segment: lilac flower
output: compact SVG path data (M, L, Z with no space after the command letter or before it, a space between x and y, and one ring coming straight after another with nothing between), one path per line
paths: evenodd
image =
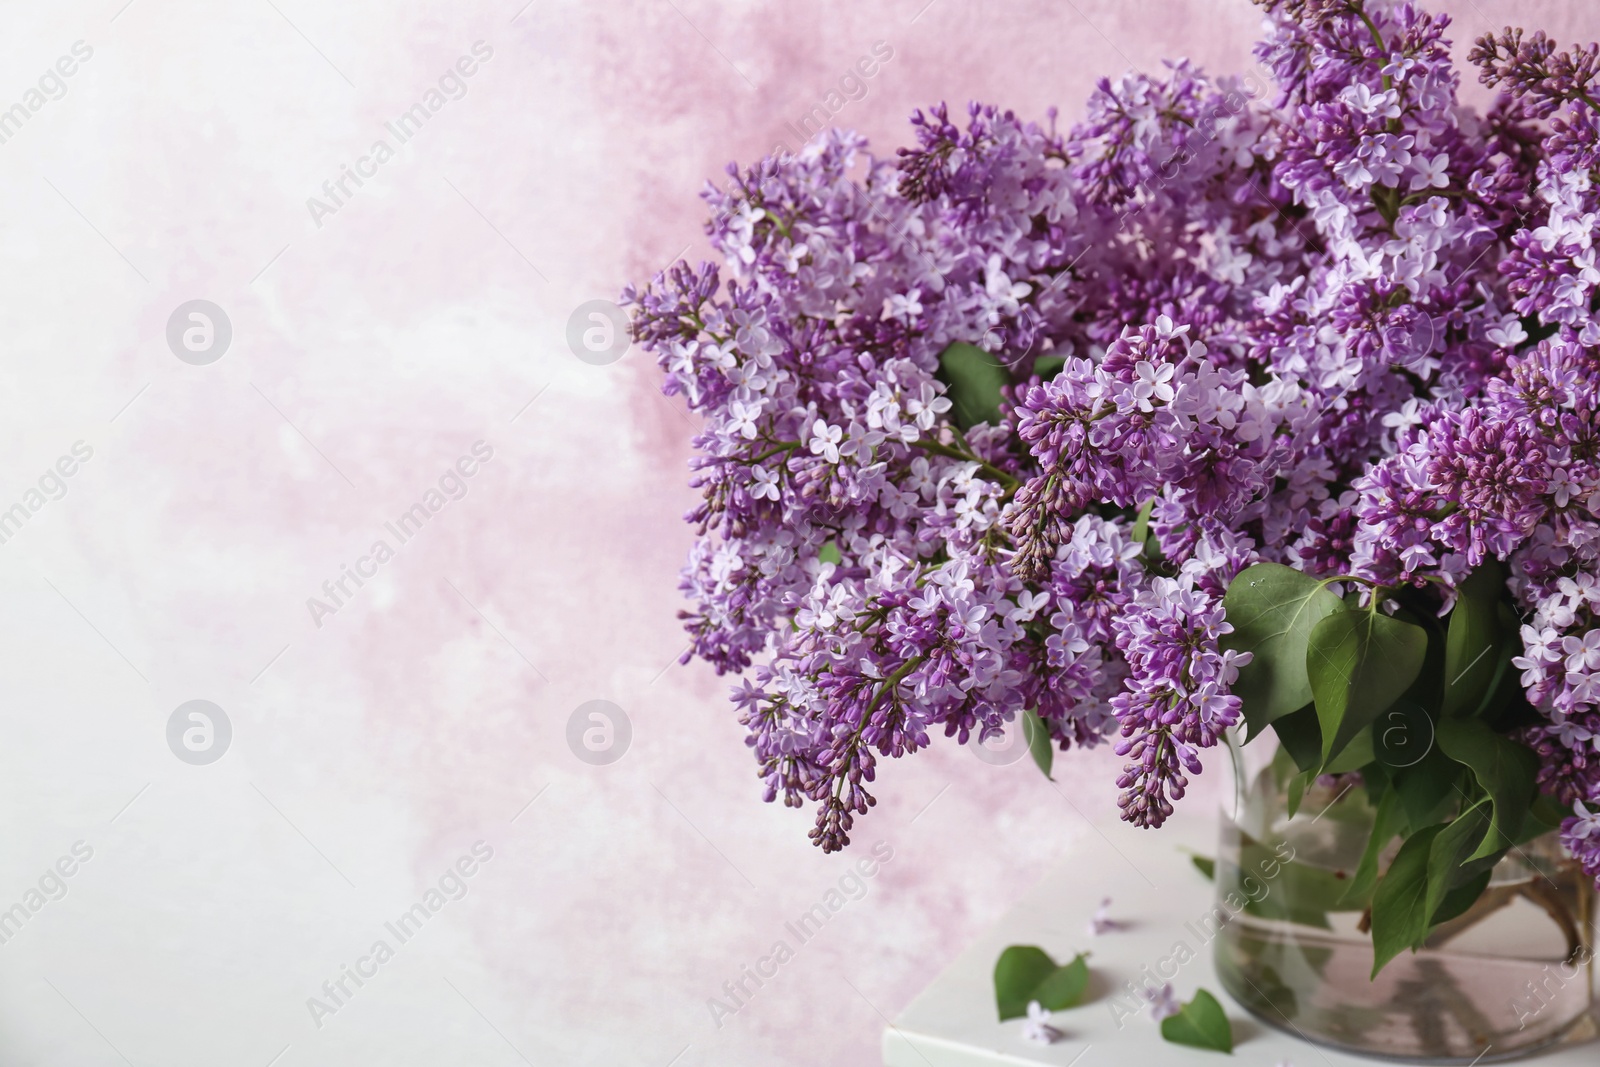
M1117 921L1110 918L1110 908L1113 900L1108 897L1103 899L1090 921L1089 926L1089 932L1095 936L1100 936L1120 928L1121 924Z
M1159 987L1145 987L1143 994L1148 1003L1148 1008L1151 1018L1157 1022L1178 1014L1181 1010L1172 984L1168 982Z
M1263 0L1269 22L1256 54L1275 82L1208 76L1188 63L1098 82L1077 124L1035 123L993 106L933 107L912 117L912 145L881 159L856 135L837 131L741 170L705 192L717 265L676 264L625 296L636 337L698 418L689 521L698 534L682 576L690 654L742 679L733 699L768 800L815 808L814 842L835 851L873 804L878 761L921 751L940 734L961 744L994 736L1031 709L1061 749L1116 744L1123 818L1159 827L1241 709L1231 690L1246 657L1221 650L1227 582L1261 560L1401 591L1427 611L1449 607L1456 585L1491 557L1509 572L1523 646L1512 662L1536 715L1517 734L1540 755L1540 787L1576 812L1563 839L1600 877L1600 748L1600 165L1599 53L1511 30L1479 40L1471 59L1505 96L1481 116L1460 104L1443 20L1412 4ZM955 341L991 351L1006 380L997 404L974 425L939 360Z
M1049 1024L1052 1013L1042 1008L1038 1001L1030 1001L1027 1006L1027 1015L1022 1027L1022 1037L1028 1041L1041 1044L1050 1044L1062 1037L1060 1031Z
M1600 806L1592 813L1580 799L1573 804L1574 814L1563 821L1561 830L1563 843L1588 874L1600 879Z

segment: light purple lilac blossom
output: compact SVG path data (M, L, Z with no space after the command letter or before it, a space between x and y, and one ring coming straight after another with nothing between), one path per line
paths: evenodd
M696 438L697 541L683 578L694 654L743 679L734 696L770 800L818 807L814 841L835 851L870 805L877 761L922 749L936 730L966 743L1034 708L1062 749L1117 740L1124 818L1159 827L1240 707L1229 688L1244 657L1220 651L1222 591L1236 572L1258 560L1430 590L1444 608L1454 585L1489 555L1507 562L1524 619L1523 685L1546 719L1524 733L1543 758L1542 785L1572 809L1564 840L1597 877L1600 873L1600 655L1600 275L1595 238L1600 209L1595 47L1568 52L1515 31L1478 41L1472 58L1504 95L1483 115L1460 106L1442 17L1386 0L1265 0L1267 27L1255 55L1272 80L1209 77L1180 60L1161 73L1100 80L1083 120L1065 131L975 103L962 119L940 106L912 117L917 146L874 158L859 137L834 130L793 156L767 159L706 193L720 266L678 264L624 298L635 307L634 331L705 426ZM937 372L939 352L956 340L987 347L1012 369L998 424L958 431ZM1133 538L1144 507L1150 547Z

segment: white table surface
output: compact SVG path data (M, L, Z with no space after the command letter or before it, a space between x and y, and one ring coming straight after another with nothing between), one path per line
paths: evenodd
M1243 1064L1348 1067L1379 1062L1315 1046L1261 1023L1228 997L1214 971L1210 945L1202 945L1185 923L1198 923L1212 908L1211 884L1192 864L1189 850L1212 857L1217 848L1202 819L1161 831L1163 847L1152 847L1150 833L1115 822L1083 837L1071 859L1050 874L999 921L975 941L905 1009L883 1033L883 1062L889 1067L1023 1067L1042 1064L1082 1067L1127 1067ZM1000 951L1010 944L1036 944L1064 964L1080 951L1089 951L1092 982L1085 1004L1053 1015L1051 1022L1063 1036L1047 1047L1021 1037L1024 1019L996 1022L991 974ZM1190 1000L1199 986L1210 990L1223 1005L1234 1028L1234 1057L1166 1043L1146 1010L1118 1025L1112 1010L1114 994L1146 967L1170 955L1181 938L1197 952L1171 981L1181 1003ZM1591 1040L1550 1050L1528 1061L1544 1067L1593 1067L1600 1059L1600 1045ZM1124 923L1122 930L1092 936L1088 921L1106 895L1113 897L1111 917Z

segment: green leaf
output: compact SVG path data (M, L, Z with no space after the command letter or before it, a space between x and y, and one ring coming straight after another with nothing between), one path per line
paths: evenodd
M1204 989L1199 989L1191 1002L1182 1006L1179 1012L1162 1020L1160 1028L1163 1038L1172 1043L1229 1053L1234 1049L1231 1025L1216 998Z
M1024 728L1032 758L1044 775L1052 780L1051 776L1054 748L1048 728L1034 709L1027 709L1024 713Z
M1493 870L1484 870L1476 877L1447 893L1432 917L1432 925L1436 927L1460 916L1473 906L1488 887L1492 878Z
M1536 794L1535 783L1540 761L1531 749L1493 730L1479 719L1447 720L1438 723L1437 743L1445 755L1470 769L1483 792L1488 794L1493 806L1492 819L1479 847L1470 858L1477 859L1507 848L1514 842Z
M1056 970L1057 966L1049 955L1036 946L1011 945L1003 951L997 961L994 972L994 982L998 1014L1001 1021L1026 1015L1028 1003L1036 998L1037 987Z
M1283 858L1279 848L1270 848L1242 830L1237 830L1237 848L1218 858L1215 869L1218 900L1230 911L1242 911L1259 918L1292 922L1300 925L1330 929L1328 911L1344 910L1338 905L1346 885L1334 871Z
M1377 882L1380 855L1389 842L1402 828L1405 820L1398 792L1392 788L1385 791L1375 811L1372 830L1357 869L1341 900L1341 904L1349 904L1369 898Z
M1374 951L1373 978L1400 952L1417 944L1425 937L1428 929L1427 898L1427 872L1432 842L1443 829L1443 825L1434 825L1415 832L1407 838L1374 891L1371 912L1371 929Z
M1260 563L1245 569L1231 581L1223 600L1226 617L1233 630L1221 639L1222 648L1253 653L1252 662L1241 667L1232 691L1239 699L1252 738L1269 724L1311 703L1313 692L1307 673L1307 646L1312 630L1324 618L1341 609L1340 599L1328 591L1323 583L1301 572L1279 564Z
M836 542L831 540L822 545L818 552L818 558L820 562L838 564L842 562L842 555Z
M1201 874L1209 880L1215 881L1216 859L1196 854L1191 856L1192 863Z
M1314 697L1323 740L1322 758L1325 764L1408 689L1421 671L1427 649L1427 634L1421 627L1371 610L1340 610L1319 620L1312 629L1307 647L1306 667Z
M1286 809L1288 816L1292 819L1297 814L1303 800L1305 792L1318 775L1317 770L1307 770L1294 776L1289 783L1286 801Z
M1079 954L1070 962L1056 969L1037 986L1031 999L1037 1000L1045 1010L1054 1012L1074 1006L1080 1002L1089 984L1089 971L1085 954Z
M1470 881L1494 863L1484 864L1484 860L1470 861L1475 845L1482 840L1490 825L1490 800L1486 796L1463 812L1434 837L1429 854L1425 903L1425 912L1431 923L1448 893Z
M1439 821L1446 816L1445 805L1452 805L1459 795L1460 781L1465 773L1461 766L1447 756L1435 745L1430 748L1422 759L1408 766L1393 770L1393 788L1398 793L1406 819L1410 826L1420 827Z
M1515 843L1521 845L1558 829L1569 812L1553 798L1546 794L1539 794L1531 805Z
M964 431L979 423L998 424L1000 420L1001 387L1009 383L1009 374L995 355L966 342L953 342L941 352L936 377L947 386L946 394L952 402L951 418Z
M1080 954L1067 964L1059 967L1049 955L1036 946L1011 945L1004 950L997 961L994 976L997 1010L1001 1021L1026 1015L1028 1002L1037 1000L1045 1010L1055 1011L1078 1004L1087 988L1089 977L1085 954Z
M1136 544L1143 545L1148 535L1148 526L1151 513L1156 499L1152 497L1145 501L1138 512L1131 536L1131 541Z
M1064 367L1066 359L1063 355L1040 355L1035 359L1032 372L1048 382L1057 376Z
M1317 771L1321 766L1321 731L1314 707L1309 704L1304 708L1274 721L1272 727L1280 742L1282 752L1286 753L1298 769L1304 771Z
M1381 765L1398 770L1411 766L1423 760L1434 747L1436 731L1432 716L1424 706L1408 696L1402 696L1387 708L1369 728L1374 757ZM1439 656L1431 658L1424 668L1424 673L1438 666L1432 661L1443 659ZM1413 685L1411 692L1424 687Z
M1525 703L1525 692L1521 686L1519 673L1513 669L1511 661L1523 650L1520 641L1511 638L1518 633L1517 617L1502 604L1500 615L1501 630L1508 638L1501 643L1494 672L1484 690L1473 714L1493 718L1484 714L1499 704L1521 702Z
M1358 733L1337 757L1330 761L1322 773L1328 774L1343 774L1358 770L1372 762L1375 757L1372 726L1368 726Z
M1498 619L1500 603L1506 592L1504 576L1498 562L1491 557L1458 586L1456 602L1449 616L1444 667L1443 716L1458 716L1476 709L1482 703L1485 693L1493 691L1492 681L1501 662L1497 653L1502 636Z

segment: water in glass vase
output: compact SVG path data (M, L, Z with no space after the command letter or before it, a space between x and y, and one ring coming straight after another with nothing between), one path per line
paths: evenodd
M1371 1056L1421 1063L1490 1063L1516 1058L1552 1044L1593 1037L1593 889L1550 836L1521 845L1494 868L1488 887L1465 911L1436 928L1420 950L1402 952L1373 977L1374 953L1368 908L1371 887L1353 884L1376 815L1356 775L1320 780L1309 787L1292 818L1282 774L1268 766L1245 773L1233 813L1224 815L1216 872L1219 919L1226 918L1215 940L1218 978L1234 999L1264 1021L1311 1041ZM1380 857L1385 867L1399 845L1395 840Z

